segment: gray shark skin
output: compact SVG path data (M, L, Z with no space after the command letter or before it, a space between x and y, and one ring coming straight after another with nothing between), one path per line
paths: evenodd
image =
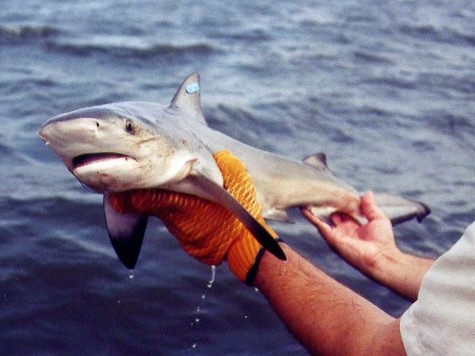
M133 214L119 214L112 209L108 201L108 193L148 188L158 188L195 195L222 205L238 217L264 247L282 259L286 259L279 246L259 223L235 200L223 188L223 178L212 155L219 151L228 150L243 162L256 188L258 200L262 207L264 218L290 222L285 210L296 207L309 207L314 215L327 219L334 212L345 213L361 223L365 221L359 210L360 194L350 186L335 177L328 168L323 154L312 155L300 162L252 147L210 128L207 124L201 109L199 75L194 73L185 79L168 106L147 102L121 102L80 109L54 117L43 124L40 130L40 136L53 151L58 155L69 170L81 183L104 196L104 208L109 235L120 260L129 268L133 268L137 260L147 222L147 217ZM431 212L425 204L386 194L376 196L377 201L395 224L414 218L421 220Z

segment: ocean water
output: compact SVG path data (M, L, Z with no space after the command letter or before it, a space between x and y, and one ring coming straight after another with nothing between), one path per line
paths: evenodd
M114 256L104 224L100 197L84 189L37 136L40 125L49 117L85 106L123 100L147 100L167 104L186 75L195 70L201 74L203 107L210 126L249 144L297 159L316 152L325 152L333 172L360 190L386 191L427 202L433 213L420 224L411 221L395 228L399 246L409 252L436 257L452 246L475 216L475 3L469 0L305 1L183 1L173 2L142 0L137 1L3 0L0 17L0 350L3 355L78 354L110 355L211 354L306 354L258 292L237 282L224 265L217 268L215 280L210 287L211 269L188 257L157 220L148 228L140 260L132 275ZM276 231L294 248L327 272L396 317L401 315L410 303L364 277L333 254L312 227L294 213L296 225L272 224Z

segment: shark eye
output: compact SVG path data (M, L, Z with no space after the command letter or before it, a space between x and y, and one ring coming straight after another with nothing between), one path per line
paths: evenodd
M134 123L132 122L133 121L127 120L125 124L125 131L128 133L133 134L135 131Z

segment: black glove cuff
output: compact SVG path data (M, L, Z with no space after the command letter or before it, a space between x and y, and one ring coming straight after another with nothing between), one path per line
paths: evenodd
M258 271L259 265L262 258L266 250L263 246L259 251L256 257L253 265L249 271L246 277L245 283L249 286L253 287L254 285L254 280ZM279 242L283 242L282 238L277 238L276 241Z

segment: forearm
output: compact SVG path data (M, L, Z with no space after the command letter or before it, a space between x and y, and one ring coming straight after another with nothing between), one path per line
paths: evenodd
M268 253L263 255L255 281L255 286L261 291L296 338L310 351L314 354L349 355L392 354L405 354L399 332L399 321L391 317L366 300L334 280L304 259L287 246L282 244L287 257L287 262L280 261Z
M433 260L415 256L404 253L397 249L390 251L382 252L375 262L367 264L367 270L363 272L376 281L384 285L410 300L413 301L417 300L418 294L424 275L433 264Z

